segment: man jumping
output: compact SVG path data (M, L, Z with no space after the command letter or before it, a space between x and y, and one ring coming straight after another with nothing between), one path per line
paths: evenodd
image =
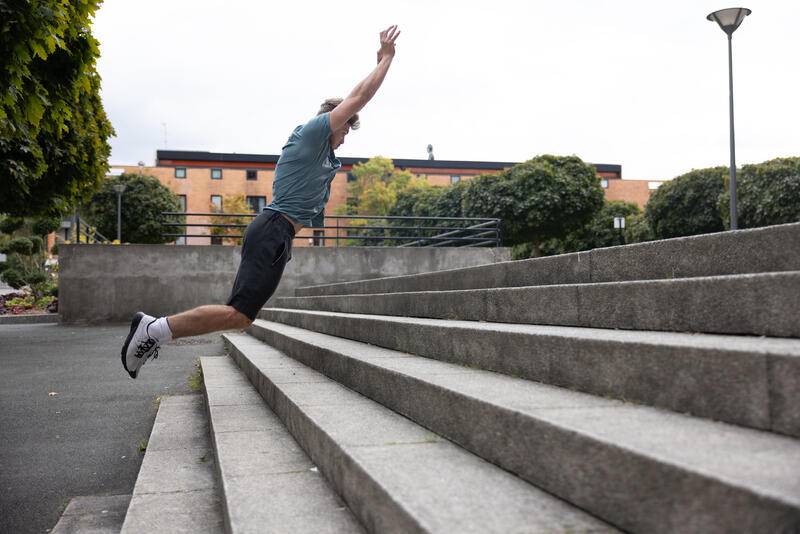
M227 305L206 305L168 317L155 318L140 312L136 313L121 352L123 366L132 378L136 378L142 365L151 357L157 357L159 345L178 338L204 334L222 330L243 329L251 325L260 310L276 289L286 264L291 258L292 239L303 226L322 226L325 206L329 198L331 183L341 165L334 152L343 142L350 130L360 128L358 112L369 102L383 82L395 54L395 42L400 32L395 24L381 32L377 67L344 98L327 99L319 110L317 116L294 130L283 148L274 173L273 200L247 227L244 234L240 264Z

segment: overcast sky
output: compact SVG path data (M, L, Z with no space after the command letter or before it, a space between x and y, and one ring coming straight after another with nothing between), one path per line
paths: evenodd
M432 143L437 160L522 161L540 154L574 154L589 162L622 165L624 179L667 180L695 168L729 164L727 38L718 25L705 19L709 12L738 5L713 0L675 0L668 2L621 0L504 0L304 1L106 0L96 15L92 32L100 42L101 57L98 63L105 109L118 135L112 139L111 165L154 164L155 149L277 154L293 128L311 118L324 98L345 95L374 68L379 32L392 23L400 26L396 57L381 90L361 113L362 129L350 133L338 156L426 159L426 146ZM753 12L733 35L737 165L775 158L800 155L800 0L746 0Z

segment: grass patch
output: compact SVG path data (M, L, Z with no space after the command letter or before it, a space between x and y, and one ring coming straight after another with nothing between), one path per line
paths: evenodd
M188 380L188 384L191 390L196 392L202 390L203 384L203 376L202 369L199 358L195 360L195 369L193 373L189 376Z

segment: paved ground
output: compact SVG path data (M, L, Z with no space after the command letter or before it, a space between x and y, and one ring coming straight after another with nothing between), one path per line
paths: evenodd
M186 339L163 348L159 359L147 363L136 380L130 379L120 364L119 350L129 330L129 325L98 327L71 327L46 324L38 325L0 326L0 488L0 533L45 533L56 524L63 506L69 497L91 495L118 495L131 493L144 455L139 449L149 436L156 414L156 400L159 395L191 393L188 377L194 372L195 359L200 356L220 355L224 352L219 334Z

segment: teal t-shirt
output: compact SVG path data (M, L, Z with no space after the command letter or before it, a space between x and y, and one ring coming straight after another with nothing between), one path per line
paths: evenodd
M273 200L266 208L284 213L297 222L307 226L324 226L324 208L330 196L331 183L341 165L330 147L329 137L332 133L329 121L329 112L315 117L304 125L299 126L294 130L283 148L275 169L273 188Z

